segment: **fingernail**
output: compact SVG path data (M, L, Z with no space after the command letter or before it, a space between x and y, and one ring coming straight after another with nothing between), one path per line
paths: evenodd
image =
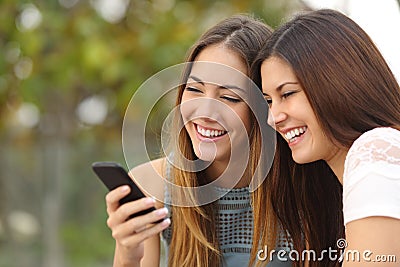
M129 186L126 185L121 187L121 192L125 192L129 190Z
M163 225L169 225L171 222L170 218L168 218L164 219L161 223Z
M157 210L156 211L156 215L164 215L168 214L168 212L167 208L163 207L165 208L161 208Z
M155 203L155 199L151 197L147 197L145 200L145 203L148 204L154 204Z

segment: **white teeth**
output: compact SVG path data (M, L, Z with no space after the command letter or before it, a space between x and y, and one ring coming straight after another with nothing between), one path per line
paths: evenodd
M288 132L285 134L285 138L290 141L294 141L295 140L291 140L294 138L301 135L302 134L306 131L307 127L303 126L305 127L300 127L292 130Z
M207 130L203 128L198 125L197 124L197 129L198 133L202 135L202 136L209 137L216 137L221 135L225 133L225 131L219 130L211 130L207 129Z

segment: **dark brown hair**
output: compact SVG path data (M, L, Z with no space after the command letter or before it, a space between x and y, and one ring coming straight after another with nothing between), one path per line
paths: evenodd
M218 244L218 238L216 226L216 218L214 218L215 208L213 203L207 205L192 207L182 207L172 206L172 237L168 262L168 266L219 266L221 259L221 255ZM238 54L243 60L249 71L251 65L260 49L272 32L271 28L265 24L247 15L236 15L222 21L204 33L191 49L187 57L187 62L191 62L195 60L199 53L211 45L218 44L222 44L233 52ZM174 167L172 171L175 185L186 187L196 187L207 182L203 172L189 172ZM183 157L190 160L196 159L188 133L185 129L181 130L182 120L180 114L177 114L177 124L172 132L179 132L178 140L172 143L178 145L177 149L181 152ZM258 155L256 144L261 143L259 131L255 130L250 137L250 154L249 165L257 161L252 159ZM186 85L185 82L190 72L190 63L183 73L183 84L178 88L177 107L181 103L183 91ZM254 167L249 166L250 173ZM178 196L172 192L171 197Z
M353 142L363 133L374 128L385 126L398 127L400 123L400 90L395 78L382 56L370 38L354 21L337 11L324 9L301 14L286 23L274 32L260 52L252 67L251 75L255 83L261 87L260 67L267 58L276 57L282 59L290 65L306 95L321 127L328 138L339 147L349 149ZM330 247L336 250L336 241L344 236L342 205L342 186L325 161L318 161L300 165L293 161L289 147L284 139L278 136L277 150L274 165L267 183L275 213L285 229L289 232L296 250L301 251L306 248L319 252ZM339 266L339 262L326 260L310 262L310 266ZM263 220L263 214L255 214L257 220Z

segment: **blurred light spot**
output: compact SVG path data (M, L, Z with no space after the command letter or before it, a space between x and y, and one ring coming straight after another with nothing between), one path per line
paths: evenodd
M19 108L17 112L17 118L20 124L25 127L28 128L32 128L36 126L39 122L40 118L40 114L39 110L35 104L24 102Z
M16 234L20 235L24 237L31 237L38 234L39 230L39 224L36 218L31 214L27 212L23 211L14 211L9 214L9 215L7 219L8 221L9 228Z
M27 79L31 74L33 67L33 63L31 59L26 57L25 58L21 58L14 66L14 72L17 78L21 79L19 80Z
M108 111L108 106L107 102L105 98L100 96L92 96L85 99L80 103L79 104L76 111L78 117L80 121L87 124L94 125L103 123L106 118Z
M175 3L175 0L153 0L153 4L152 4L154 9L161 12L166 12L170 10L174 7Z
M21 31L27 31L32 30L38 27L40 24L42 20L42 15L41 13L35 5L31 4L28 4L23 7L23 9L21 13L17 18L16 24L17 28Z
M8 62L12 63L16 63L18 60L21 54L21 51L19 43L15 42L11 42L7 44L5 51L5 58Z
M174 16L181 22L184 23L189 23L193 21L196 15L193 5L189 2L179 2L176 6L173 11Z
M65 7L66 8L71 8L76 5L79 1L80 0L58 0L61 6Z
M92 0L91 3L92 5L101 17L107 21L111 23L118 23L123 18L124 18L129 4L129 0Z

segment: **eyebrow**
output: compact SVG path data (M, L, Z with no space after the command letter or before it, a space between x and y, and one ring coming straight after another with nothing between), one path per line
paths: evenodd
M236 89L241 91L245 93L248 93L244 89L235 85L219 85L219 88L224 89ZM204 81L197 77L192 75L191 75L187 78L190 79L190 78L199 83L202 85L206 84L205 83Z
M284 86L289 85L300 84L297 82L286 82L284 83L283 83L276 88L276 91L280 92ZM263 92L264 97L265 96L269 96L269 95Z

